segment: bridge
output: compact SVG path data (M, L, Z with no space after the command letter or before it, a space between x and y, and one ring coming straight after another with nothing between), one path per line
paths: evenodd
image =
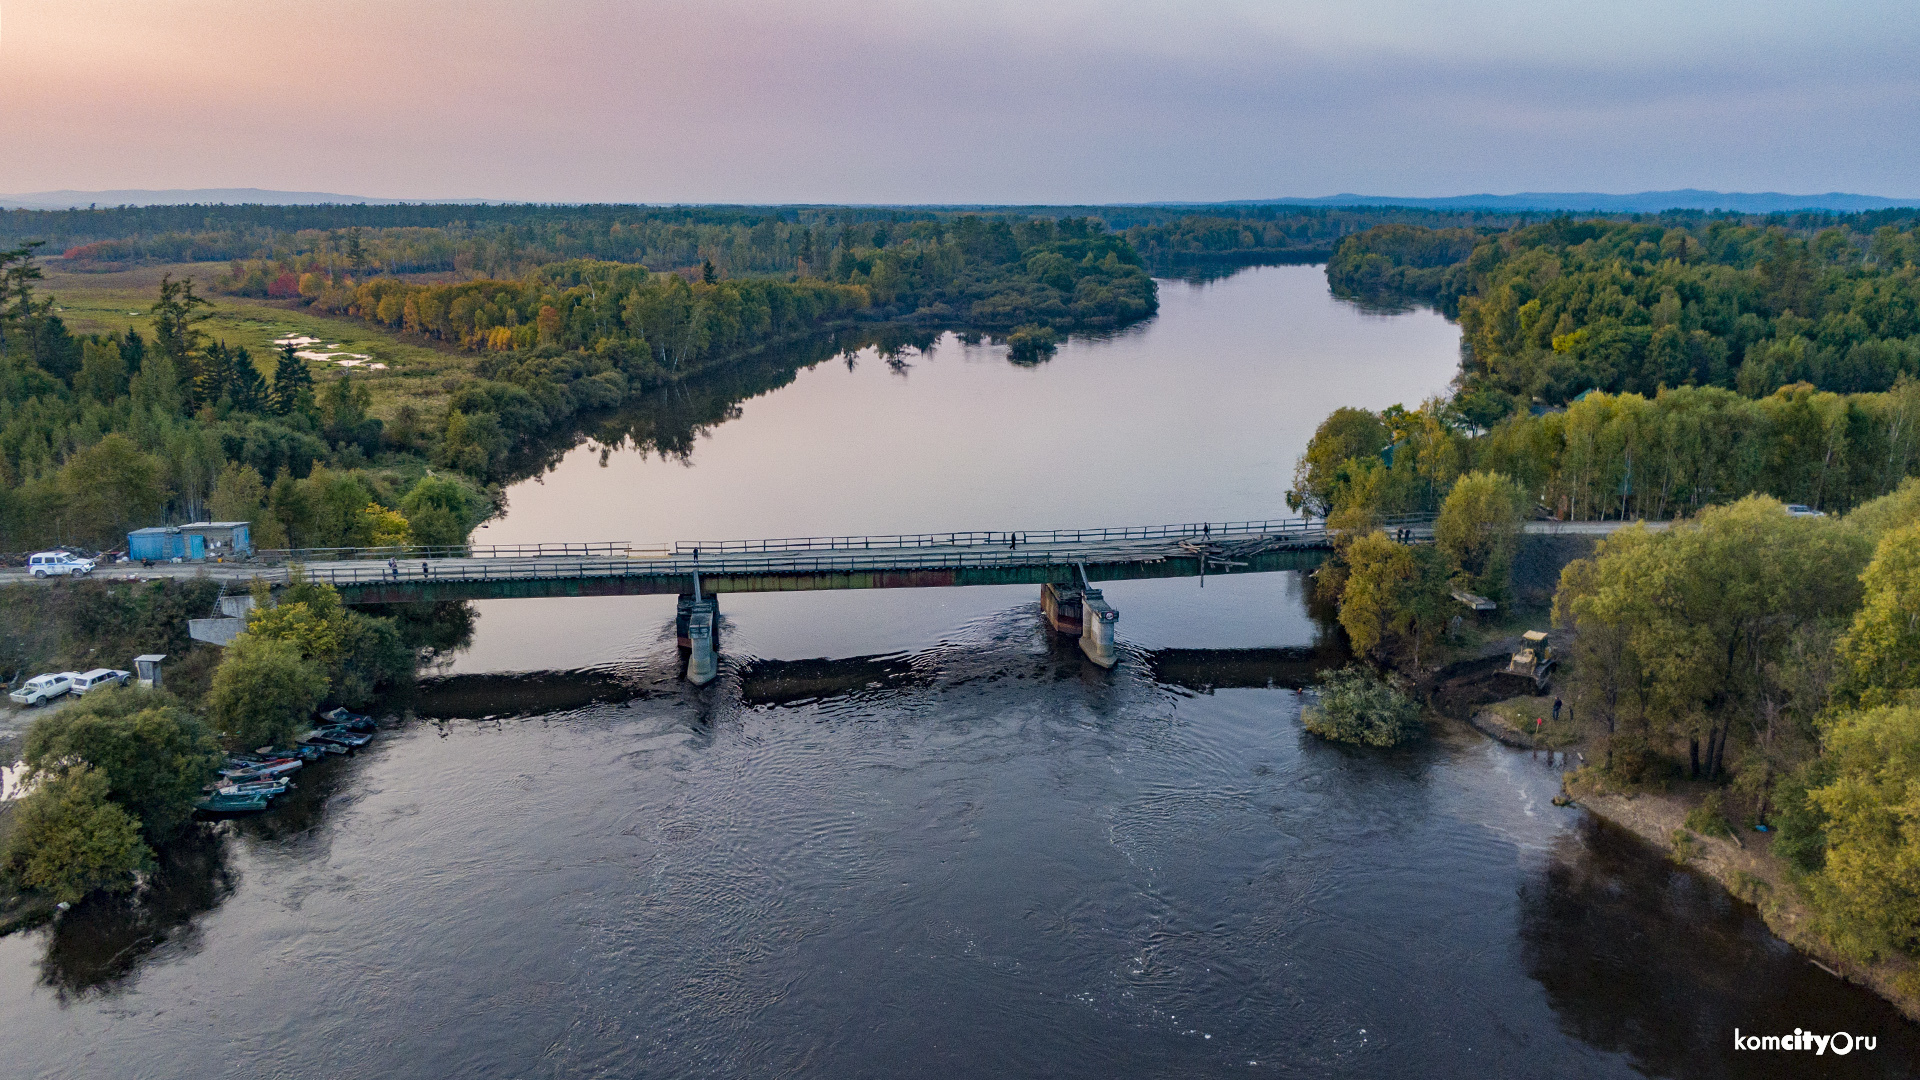
M1043 614L1056 631L1078 636L1083 652L1102 667L1117 661L1112 635L1119 613L1106 603L1096 582L1312 569L1324 560L1332 542L1324 522L1287 519L1073 530L960 532L688 542L652 547L623 543L332 549L264 551L248 562L168 564L122 572L103 567L101 578L207 577L222 581L230 593L244 593L255 580L283 586L294 572L334 585L350 605L551 597L675 594L680 598L678 626L691 680L704 684L718 671L714 637L719 593L1025 584L1041 586ZM223 643L244 627L245 596L227 596L222 605L228 619L195 620L194 636ZM1606 534L1633 522L1529 522L1527 533ZM1402 542L1429 542L1432 519L1411 516L1383 521L1382 528ZM26 575L0 571L0 585Z
M1323 521L1281 519L1118 528L1005 532L997 531L788 538L744 541L691 541L656 547L615 543L300 550L262 553L254 563L200 565L196 571L246 588L254 579L281 586L295 572L333 585L350 605L522 598L673 594L681 598L677 620L690 680L702 684L718 673L714 637L720 593L1022 585L1041 586L1043 613L1056 631L1076 635L1086 656L1105 667L1118 660L1112 635L1119 616L1095 585L1099 582L1311 569L1323 560L1332 543ZM1383 523L1389 533L1408 543L1431 540L1431 519L1407 517ZM235 620L203 620L198 636L230 638L243 624Z

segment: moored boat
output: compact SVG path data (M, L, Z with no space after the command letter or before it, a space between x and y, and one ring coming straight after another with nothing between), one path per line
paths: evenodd
M227 767L219 770L220 775L233 780L243 780L264 779L293 772L303 767L304 762L298 758L276 758L252 763L235 757Z
M319 746L302 743L296 743L290 746L270 748L269 754L273 757L297 757L305 761L313 761L325 756L326 751Z
M326 727L314 731L309 737L308 741L323 741L336 743L344 746L357 748L366 745L372 741L372 736L338 727Z
M376 720L369 716L352 712L343 707L339 707L327 712L319 714L319 718L326 722L326 726L345 728L354 732L370 733L377 728Z
M285 777L280 778L229 783L217 786L214 793L221 795L264 795L270 797L284 793L291 784Z
M349 747L341 744L325 741L317 741L310 738L295 744L316 751L322 755L332 755L345 754L349 752Z
M268 796L264 794L238 794L230 795L217 793L197 800L194 805L197 810L207 813L240 813L260 811L268 808Z

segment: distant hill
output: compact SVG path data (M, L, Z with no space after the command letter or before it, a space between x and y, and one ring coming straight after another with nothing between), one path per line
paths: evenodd
M64 190L0 196L0 209L44 209L61 210L94 206L104 207L203 204L315 205L322 204L394 205L416 200L398 200L320 192L295 192L250 188L222 188L218 189L124 190L84 191ZM434 200L440 203L475 203L483 200Z
M1380 206L1459 210L1470 209L1634 213L1649 213L1673 209L1690 210L1720 210L1758 214L1811 210L1858 211L1920 206L1920 199L1902 199L1836 192L1810 195L1796 195L1773 192L1753 193L1732 193L1691 189L1630 194L1525 192L1509 195L1480 194L1432 198L1418 198L1345 194L1314 198L1287 198L1251 201L1237 205Z

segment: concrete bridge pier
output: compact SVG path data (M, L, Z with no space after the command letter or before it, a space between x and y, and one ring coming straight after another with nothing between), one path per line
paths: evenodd
M1058 634L1076 636L1083 653L1096 664L1110 669L1118 660L1114 644L1114 628L1120 614L1104 601L1102 593L1085 582L1083 569L1083 588L1047 583L1042 586L1042 612L1050 627Z
M1080 648L1091 661L1104 668L1113 668L1118 658L1114 642L1114 629L1119 617L1119 612L1106 603L1100 590L1086 589L1081 597L1082 615L1082 630L1079 640Z
M696 579L695 593L680 595L676 616L677 644L688 653L686 678L696 686L705 685L717 676L717 601L712 595L702 595Z

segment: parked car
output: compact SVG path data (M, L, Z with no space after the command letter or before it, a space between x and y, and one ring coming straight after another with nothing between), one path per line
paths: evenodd
M10 693L9 700L22 705L40 705L69 692L78 673L65 672L50 674L44 674L27 681L21 688Z
M1789 516L1802 517L1822 517L1826 516L1823 512L1815 510L1803 504L1789 504L1785 506L1785 510Z
M48 551L31 555L29 561L29 571L36 579L51 576L77 576L91 573L95 566L94 562L65 551Z
M129 671L102 668L89 671L74 678L70 691L76 695L83 695L89 690L104 686L125 686L133 676Z

